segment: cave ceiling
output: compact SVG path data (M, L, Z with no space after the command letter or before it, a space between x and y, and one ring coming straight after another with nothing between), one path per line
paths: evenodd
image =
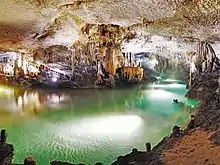
M153 35L172 36L178 38L185 38L214 41L220 41L220 0L0 0L1 3L0 8L0 48L21 47L36 47L40 45L45 47L53 45L63 45L70 46L77 40L81 40L85 39L80 30L84 24L116 24L125 27L130 27L131 30L136 31L141 31L141 34L146 35Z

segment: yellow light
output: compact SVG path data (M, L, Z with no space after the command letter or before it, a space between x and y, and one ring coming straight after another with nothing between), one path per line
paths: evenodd
M14 92L14 89L3 86L0 86L0 94L7 95L8 96L12 96Z
M19 96L18 99L18 106L19 108L22 107L23 101L21 96Z
M190 51L186 51L186 55L188 56L193 52Z

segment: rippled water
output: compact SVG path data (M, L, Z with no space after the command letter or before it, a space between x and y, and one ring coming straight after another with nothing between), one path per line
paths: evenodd
M132 89L110 90L105 89L97 90L60 90L53 91L33 90L23 91L2 86L0 88L0 104L1 108L0 115L0 127L7 129L8 133L9 142L13 144L15 148L15 162L22 163L25 157L30 156L34 156L38 161L39 165L45 165L54 160L62 160L76 163L83 162L87 164L93 164L98 161L109 164L115 160L118 156L130 152L132 148L136 147L140 150L145 150L145 143L150 142L154 145L165 136L169 134L174 124L184 125L188 118L191 112L182 106L173 104L172 99L177 98L182 101L185 101L184 95L186 91L185 85L173 80L166 80L162 82L144 86L143 90Z

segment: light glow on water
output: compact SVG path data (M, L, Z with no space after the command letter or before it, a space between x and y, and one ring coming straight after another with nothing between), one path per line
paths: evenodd
M155 84L149 85L149 87L154 88L164 88L162 89L170 88L168 89L173 88L181 88L185 87L185 85L176 83L171 83L173 84Z
M11 88L4 86L0 86L0 95L3 95L10 96L14 94L14 90Z
M108 116L92 118L86 118L80 121L77 121L77 125L74 120L72 123L68 123L68 125L64 125L64 128L58 128L60 129L59 136L67 140L71 139L75 136L79 136L78 135L86 137L89 136L98 136L103 137L101 136L118 137L125 137L130 136L136 131L140 128L143 123L141 117L134 115L123 115L119 116Z
M177 82L177 80L173 79L166 79L162 81L166 82Z
M147 97L151 99L156 101L157 100L165 100L173 98L174 95L170 92L158 89L154 90L146 91L146 93L145 93Z

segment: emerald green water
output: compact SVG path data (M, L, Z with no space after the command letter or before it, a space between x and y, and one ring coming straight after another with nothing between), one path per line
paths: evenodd
M75 163L83 162L89 165L100 161L107 165L114 161L120 155L128 154L134 146L140 150L145 150L145 143L150 141L152 145L157 144L164 136L168 135L175 124L184 126L191 112L185 109L183 105L177 105L173 104L172 99L177 98L181 101L186 101L188 106L196 103L187 101L183 96L186 92L185 85L173 80L165 80L158 83L143 86L144 90L133 89L109 90L105 89L99 90L71 90L53 91L33 90L23 91L1 86L0 89L0 104L1 108L0 115L0 128L7 128L8 136L8 142L13 144L15 149L15 157L14 161L21 164L26 156L32 156L37 159L39 165L45 165L54 160L58 160L67 161Z

